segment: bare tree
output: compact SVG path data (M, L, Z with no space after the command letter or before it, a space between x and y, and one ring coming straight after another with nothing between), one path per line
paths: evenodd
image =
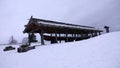
M9 38L9 44L17 44L18 43L16 39L12 36Z

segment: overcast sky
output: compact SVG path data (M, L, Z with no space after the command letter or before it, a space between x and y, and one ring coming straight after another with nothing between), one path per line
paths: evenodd
M120 0L0 0L0 36L0 43L8 43L9 38L12 34L19 42L23 39L21 38L28 36L22 32L24 29L24 25L28 23L28 20L30 17L31 16L38 18L51 20L58 21L62 22L71 23L82 25L87 25L94 26L98 28L103 28L104 25L106 25L110 26L112 31L116 31L120 30Z

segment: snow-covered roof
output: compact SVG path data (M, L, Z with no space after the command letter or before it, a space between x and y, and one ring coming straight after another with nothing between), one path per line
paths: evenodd
M99 31L103 31L101 30L100 30L94 27L88 26L79 25L67 23L59 22L49 20L39 19L35 18L31 18L37 21L38 24L39 22L39 25L50 25L48 26L52 25L50 26L63 27L73 28L80 29L90 30L94 30L97 31L95 30Z
M73 24L67 23L59 22L48 20L35 18L31 17L27 25L26 26L25 30L23 31L24 33L27 32L34 32L32 31L36 32L35 31L41 32L37 30L43 30L47 32L45 33L49 32L50 33L54 33L56 31L60 33L66 33L64 32L71 33L75 32L80 33L87 33L98 32L102 32L102 30L98 29L94 28L96 27L86 26Z

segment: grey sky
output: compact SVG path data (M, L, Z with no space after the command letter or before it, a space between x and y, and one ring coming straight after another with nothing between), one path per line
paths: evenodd
M118 0L0 0L0 21L1 19L0 26L0 43L7 43L11 35L15 35L13 36L19 41L21 41L23 37L27 36L27 35L22 33L22 32L24 29L24 25L27 24L28 20L27 19L32 15L33 17L45 19L59 21L69 23L73 23L83 25L88 25L95 26L101 28L105 25L109 25L112 29L113 30L120 30L119 24L120 18L120 10L119 5L120 7L120 1Z

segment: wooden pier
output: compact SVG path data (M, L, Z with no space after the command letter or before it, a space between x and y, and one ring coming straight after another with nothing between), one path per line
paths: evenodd
M27 25L25 25L25 29L24 29L23 33L28 33L28 37L30 37L30 34L33 33L39 33L39 34L41 38L41 45L44 45L45 44L44 40L51 41L51 43L56 43L60 42L61 44L61 41L69 42L83 40L83 39L87 39L93 37L94 37L101 34L102 30L96 29L95 27L87 26L79 25L71 24L60 22L53 21L41 19L34 18L31 16ZM30 41L30 38L29 39Z

